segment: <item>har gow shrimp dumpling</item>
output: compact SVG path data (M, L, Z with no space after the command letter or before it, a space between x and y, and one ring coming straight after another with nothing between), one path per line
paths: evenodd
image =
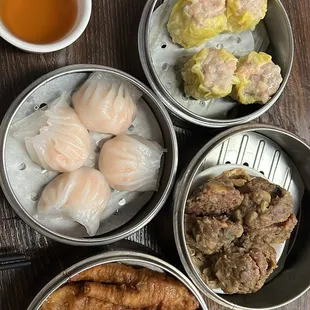
M117 79L111 75L98 72L92 74L82 86L80 89L75 92L72 98L74 108L80 119L87 129L96 132L116 135L125 133L135 118L137 109L136 104L137 100L143 95L135 86Z
M164 150L157 142L147 140L139 136L119 135L105 143L102 148L99 159L99 168L112 188L121 191L153 191L157 190L161 160Z
M282 82L281 70L279 66L273 63L271 55L261 52L258 53L253 51L247 55L240 58L237 67L235 74L237 79L236 85L234 85L231 97L243 104L260 103L266 104L271 98L271 96L275 94L279 88Z
M179 0L173 8L169 19L167 27L174 43L179 44L185 48L189 48L199 46L209 39L220 33L225 29L227 20L225 13L226 9L226 0Z
M244 31L249 30L254 27L265 17L267 10L267 0L227 0L227 8L226 12L227 20L227 25L226 30L230 32L240 32Z
M48 170L60 172L66 172L75 170L84 165L88 158L90 151L90 139L88 131L82 123L73 109L69 105L69 94L64 93L52 103L46 111L37 111L13 125L15 129L13 135L17 139L24 141L28 152L32 160L41 167Z
M189 59L183 68L182 75L184 82L184 88L186 95L191 96L196 99L201 100L208 100L214 98L219 98L227 96L231 92L234 81L234 73L236 69L238 60L229 52L223 49L207 48L201 50Z
M50 219L55 219L59 218L72 219L85 227L89 236L94 236L98 229L105 209L109 201L111 194L110 188L103 175L99 171L92 168L83 167L73 172L65 173L58 176L49 183L44 189L38 203L38 213L39 219L45 220Z

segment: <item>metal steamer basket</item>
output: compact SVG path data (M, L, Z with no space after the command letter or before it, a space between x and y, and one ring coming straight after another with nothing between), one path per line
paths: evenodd
M172 43L166 28L168 18L175 0L148 0L145 6L140 23L138 35L138 46L141 64L149 83L157 95L170 111L172 115L178 118L182 127L197 125L212 128L223 128L246 123L260 116L274 105L283 91L287 83L293 62L294 46L292 28L287 14L280 0L269 0L267 15L252 33L254 42L253 49L257 51L265 51L271 55L274 62L281 67L283 81L279 89L269 102L264 105L257 104L247 105L238 104L231 100L224 99L220 102L212 100L208 102L193 100L184 96L180 72L181 63L176 58L184 58L194 53L193 51L187 51ZM231 51L237 56L242 56L232 51L234 44L237 46L247 36L243 34L233 34L226 45L217 37L211 39L212 43L206 46L224 47ZM155 27L161 31L158 35L153 33ZM163 3L166 5L165 9L160 7ZM157 16L162 13L162 18Z
M73 65L56 70L40 78L23 91L10 107L5 116L1 125L1 135L0 139L1 149L1 186L8 201L18 215L29 225L40 233L57 241L68 244L82 246L107 244L125 238L134 233L149 223L162 207L168 197L174 182L177 166L177 141L172 122L165 108L149 89L136 79L126 73L110 68L97 65ZM129 134L140 134L146 138L159 142L166 150L163 157L158 191L154 192L137 193L121 192L113 191L114 201L96 236L88 237L83 227L74 227L72 234L42 224L34 215L36 208L37 201L43 188L51 179L55 177L55 173L44 170L32 162L25 149L20 147L11 135L10 130L14 123L44 106L59 96L62 91L73 92L83 83L92 72L101 72L130 83L137 87L143 94L138 104L138 110L136 119L129 128ZM102 136L98 141L92 140L94 150L90 157L94 163L100 149L98 143Z
M39 292L27 309L28 310L38 310L46 298L50 295L57 289L67 282L73 276L89 268L100 265L111 263L121 263L133 266L147 268L160 272L164 272L180 281L196 298L200 306L199 310L208 310L207 306L203 298L197 288L192 284L190 280L174 267L164 261L153 256L133 251L124 250L120 251L114 251L107 253L97 255L84 260L67 269L52 280Z
M200 150L192 160L177 183L174 193L173 223L174 235L178 252L183 265L188 275L193 282L206 296L231 309L275 309L291 302L303 294L310 286L310 232L308 228L308 219L310 215L309 205L310 177L310 147L299 138L291 133L276 127L265 125L256 124L254 125L242 125L223 132L215 137ZM291 237L286 243L277 268L267 281L263 288L256 293L245 295L235 295L217 294L202 281L192 261L186 245L184 231L184 215L186 201L195 176L214 165L233 164L248 166L263 174L271 181L289 190L293 197L295 214L297 209L298 224Z

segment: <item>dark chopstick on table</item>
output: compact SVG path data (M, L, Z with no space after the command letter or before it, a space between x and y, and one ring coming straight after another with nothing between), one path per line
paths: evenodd
M20 254L12 254L10 255L0 255L0 271L5 270L11 269L15 269L28 266L31 265L31 260L24 255Z

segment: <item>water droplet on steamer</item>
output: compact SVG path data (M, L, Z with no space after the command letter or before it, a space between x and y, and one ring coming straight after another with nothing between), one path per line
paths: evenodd
M123 198L121 198L118 203L120 206L124 206L126 204L126 200Z
M26 168L26 164L24 163L20 163L18 167L19 170L25 170Z
M169 68L169 64L168 63L164 63L162 66L162 70L167 71Z
M39 199L38 195L34 193L35 194L31 194L31 200L36 201Z

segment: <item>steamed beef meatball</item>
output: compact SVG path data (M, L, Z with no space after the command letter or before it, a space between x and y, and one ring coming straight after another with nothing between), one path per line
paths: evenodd
M185 220L186 230L186 241L189 246L205 254L212 254L220 251L223 247L227 246L233 242L237 238L241 237L243 230L242 225L235 223L231 222L227 217L215 218L217 217L204 217L186 216Z
M236 168L224 172L216 178L214 179L219 180L234 187L239 188L243 186L252 179L243 168Z
M231 32L240 32L248 30L254 27L264 18L267 11L267 0L227 0L227 8L226 12L227 20L227 30Z
M214 273L219 281L221 289L228 294L246 294L258 291L264 284L268 277L277 266L276 263L276 252L270 245L265 244L263 245L253 245L249 248L237 247L232 248L231 251L223 252L217 260L214 266Z
M208 100L214 98L224 97L231 93L234 80L234 75L237 65L237 59L229 52L223 49L209 48L204 48L188 60L182 71L182 75L184 82L184 88L186 95L187 95L199 100Z
M267 243L270 244L277 244L285 242L289 238L297 223L297 220L294 214L291 214L289 218L285 222L279 223L274 224L270 226L258 229L246 230L246 232L241 238L240 242L247 245L252 243L261 244Z
M281 187L275 184L271 183L267 180L263 178L259 177L257 177L250 180L244 186L240 188L241 193L246 193L263 191L267 192L274 197L281 194Z
M270 55L261 52L259 53L252 51L246 56L240 58L237 67L235 74L237 81L233 88L231 96L240 103L243 104L262 103L263 104L267 103L279 88L282 81L281 70L279 66L273 63Z
M199 46L207 40L215 36L224 30L226 26L226 21L227 21L225 13L226 9L226 0L178 0L171 12L168 23L167 28L172 38L172 41L186 48L190 48L195 46Z
M247 191L243 194L244 198L239 208L233 212L232 217L233 221L239 222L251 229L258 229L270 226L277 223L286 222L292 213L293 207L293 199L289 192L261 178L256 178L239 190L243 191ZM249 193L246 189L250 189Z
M227 185L223 182L219 180L211 180L200 187L194 192L192 196L188 199L186 207L186 213L195 215L199 216L210 215L214 215L229 214L242 203L243 197L238 190L236 190L232 185Z

